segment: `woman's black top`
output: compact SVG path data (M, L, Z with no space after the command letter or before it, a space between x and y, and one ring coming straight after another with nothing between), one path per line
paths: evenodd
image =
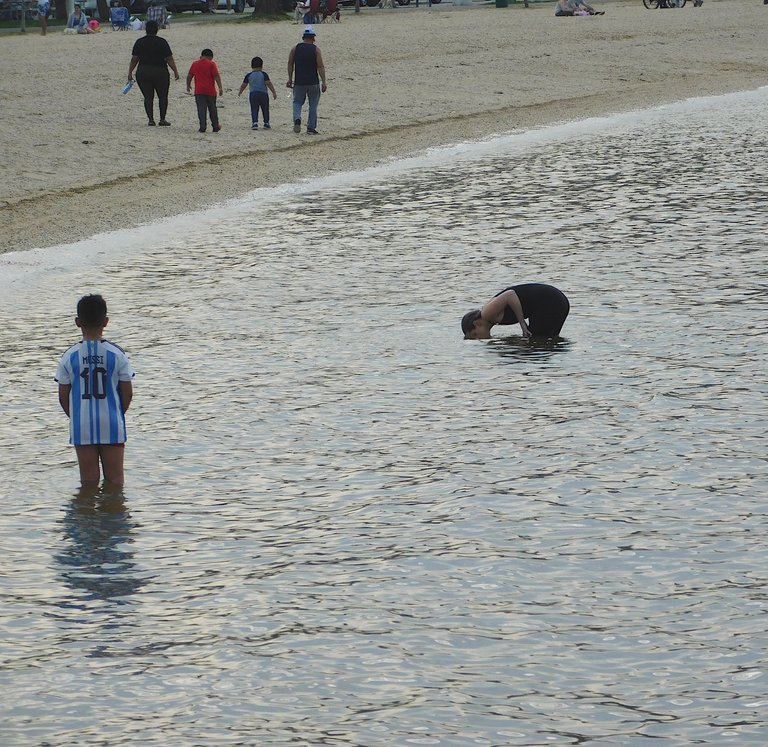
M172 52L167 40L159 36L149 35L145 35L136 41L131 54L139 58L139 66L161 67L165 68L167 66L166 59L172 56Z

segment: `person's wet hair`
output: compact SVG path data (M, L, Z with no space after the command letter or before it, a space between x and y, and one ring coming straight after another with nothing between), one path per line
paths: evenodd
M259 68L263 66L263 62L262 58L261 58L257 56L257 57L252 58L251 65L252 68Z
M80 321L81 326L89 328L99 327L103 325L107 317L107 306L106 302L102 296L97 294L91 294L83 297L78 301L77 308L77 315Z
M208 48L206 48L202 50L201 55L203 57L210 58L212 59L214 55L212 50Z
M150 20L146 22L145 27L146 34L151 35L157 35L159 28L158 24L155 20Z
M480 318L482 312L478 309L469 312L462 317L461 324L462 331L466 337L474 328L475 321Z

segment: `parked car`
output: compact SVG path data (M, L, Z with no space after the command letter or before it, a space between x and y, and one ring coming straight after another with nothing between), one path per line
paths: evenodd
M231 0L232 7L235 13L242 13L247 8L253 8L255 4L255 0ZM216 11L226 10L226 0L218 0L218 4L216 6Z
M186 11L206 13L211 13L211 8L207 0L164 0L164 1L169 13L178 13Z
M166 6L169 13L179 13L185 11L197 11L203 13L210 13L211 9L207 0L121 0L117 4L110 0L109 5L116 4L127 6L131 15L142 15L146 13L147 9L151 2L161 2ZM102 21L108 19L100 19L99 17L96 0L82 0L81 5L85 13L89 16L98 18Z
M254 8L255 0L231 0L231 6L235 13L243 13L246 7ZM226 10L227 8L226 0L216 0L217 4L215 6L216 11Z
M151 0L127 0L117 3L107 0L110 7L117 4L128 7L130 15L144 14ZM103 22L109 19L101 19L98 12L97 0L77 0L80 4L83 10L89 17L96 18Z

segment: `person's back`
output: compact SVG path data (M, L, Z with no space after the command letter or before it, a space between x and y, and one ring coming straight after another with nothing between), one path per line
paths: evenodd
M315 44L302 41L296 45L295 52L295 74L294 85L305 85L309 86L318 84L319 80L317 62L317 48Z
M309 105L307 124L307 134L316 135L317 111L320 95L327 90L325 66L320 50L314 44L316 35L313 27L307 26L304 31L301 41L292 48L289 54L287 87L293 88L293 106L294 132L298 134L301 130L301 111L304 101L308 99Z
M119 485L123 483L124 445L126 441L125 412L131 404L133 393L131 380L134 374L125 352L118 346L103 338L103 332L109 321L106 303L99 294L82 297L77 305L76 325L82 330L82 340L69 348L59 361L56 373L59 403L70 419L70 443L75 447L82 484L98 483L102 467L106 480Z
M133 53L138 59L138 66L160 68L164 70L167 68L167 58L172 55L168 42L163 38L156 35L156 31L158 27L156 22L149 22L154 25L155 34L148 33L136 40L133 49Z
M194 91L195 95L216 96L216 77L219 71L217 66L213 59L206 56L202 56L190 65L189 75L194 78Z
M255 69L246 75L246 78L248 82L249 92L267 93L267 81L269 80L269 76L261 69Z
M217 85L219 94L223 94L223 87L218 67L214 61L212 50L207 48L202 50L200 58L191 64L186 80L187 91L191 93L191 84L194 79L194 93L200 125L199 132L205 132L207 128L207 117L210 116L213 133L219 132L221 128L219 121L216 99Z
M125 418L120 406L119 381L130 380L128 360L122 348L106 339L96 340L84 339L70 347L62 357L57 375L58 383L71 385L70 443L74 445L117 444L126 442Z
M255 56L251 61L251 71L245 75L237 96L242 94L247 87L249 91L249 102L251 111L252 129L257 131L259 110L263 114L264 129L270 129L269 92L270 90L276 100L277 92L267 72L262 69L263 61L261 57Z

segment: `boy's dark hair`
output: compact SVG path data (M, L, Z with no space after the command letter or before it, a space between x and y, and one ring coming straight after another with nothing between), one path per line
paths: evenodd
M257 57L252 58L251 65L252 68L259 68L263 66L263 62L262 58L261 58L257 56Z
M148 20L145 25L145 30L147 35L157 35L159 27L157 22L153 20Z
M202 50L201 55L203 57L209 58L213 58L213 51L210 49L206 48Z
M102 296L98 294L91 294L83 297L78 301L77 308L77 315L80 321L81 326L88 328L96 328L103 325L107 317L107 306L106 302Z

